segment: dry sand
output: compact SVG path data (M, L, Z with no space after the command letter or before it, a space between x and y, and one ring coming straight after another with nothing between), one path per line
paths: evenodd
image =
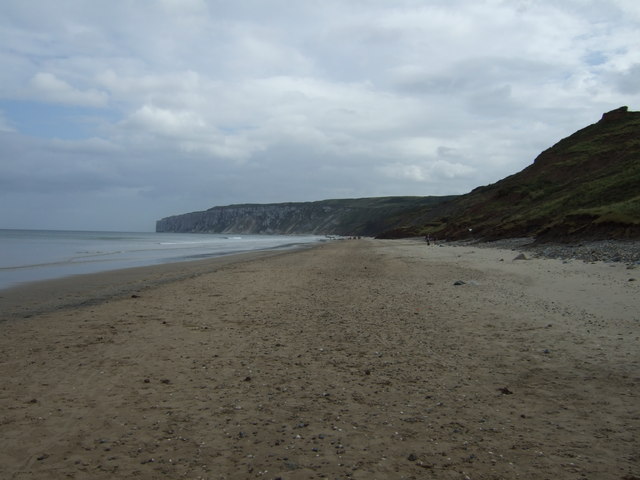
M240 257L83 277L0 293L4 321L0 322L0 478L5 479L158 479L317 479L640 479L640 280L640 271L614 265L536 259L513 262L517 252L467 247L436 247L413 241L337 241L304 251Z

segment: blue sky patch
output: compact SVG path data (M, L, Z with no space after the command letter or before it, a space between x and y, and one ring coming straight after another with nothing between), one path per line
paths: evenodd
M23 135L41 138L57 138L67 140L79 140L99 135L100 127L106 122L114 122L117 118L114 112L96 108L58 105L32 101L10 100L0 101L0 110L9 124Z

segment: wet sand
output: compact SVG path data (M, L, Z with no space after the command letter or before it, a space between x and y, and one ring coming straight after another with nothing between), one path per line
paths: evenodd
M1 479L123 478L286 479L442 479L640 479L640 287L640 271L625 266L539 259L513 261L518 252L468 247L437 247L410 240L390 241L339 241L296 252L259 254L79 277L0 292L0 465Z

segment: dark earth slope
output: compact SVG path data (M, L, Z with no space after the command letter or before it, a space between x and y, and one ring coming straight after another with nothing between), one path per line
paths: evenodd
M494 184L477 188L468 194L457 197L424 217L405 216L401 225L378 236L385 238L413 235L432 235L438 238L456 239L475 238L490 240L513 237L535 237L539 241L558 241L580 239L623 239L640 238L640 112L630 112L625 106L603 115L600 121L573 134L540 154L529 167Z

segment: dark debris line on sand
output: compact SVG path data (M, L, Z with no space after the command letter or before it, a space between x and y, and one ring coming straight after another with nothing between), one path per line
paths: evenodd
M567 260L581 260L587 262L618 262L630 265L640 265L640 241L623 240L579 241L570 244L552 243L534 243L534 238L514 238L488 242L478 241L451 242L450 245L472 245L480 247L507 249L530 252L531 256Z

